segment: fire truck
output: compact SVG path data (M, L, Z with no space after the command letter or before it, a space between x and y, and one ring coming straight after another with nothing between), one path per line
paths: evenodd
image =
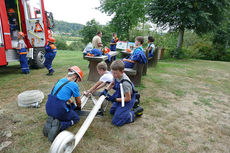
M44 0L0 0L0 66L6 66L10 62L19 61L19 56L16 49L18 44L17 37L17 33L20 31L24 33L25 37L24 41L27 46L27 50L28 52L27 57L29 60L29 64L34 68L42 68L45 59L44 56L45 52L44 48L47 43L47 39L52 36L51 28L54 28L53 16L51 12L46 12L44 8ZM10 20L14 19L15 23L14 28L11 28ZM9 14L9 10L12 12L13 9L13 13Z

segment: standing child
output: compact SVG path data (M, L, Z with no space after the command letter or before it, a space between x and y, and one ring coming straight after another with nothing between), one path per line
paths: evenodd
M123 59L124 65L125 63L125 68L133 68L135 63L137 62L144 63L144 65L147 61L147 59L143 50L142 43L143 45L144 39L144 38L140 36L138 36L137 38L136 36L135 42L135 46L136 48L132 54L133 55L130 55L128 59Z
M26 43L25 45L24 38L25 36L23 32L18 32L18 48L15 48L19 50L19 54L21 69L23 74L29 74L29 70L28 61L26 55L27 57Z
M149 36L148 39L148 46L146 50L150 51L149 52L149 57L153 57L154 56L155 46L153 43L155 39L151 36Z
M134 85L133 84L130 80L128 76L124 73L124 63L120 60L115 60L111 65L112 74L114 78L114 81L110 83L110 84L102 93L102 95L107 95L108 91L109 90L113 87L115 91L115 92L112 96L108 95L106 99L112 102L113 102L110 112L113 116L112 123L117 126L122 126L129 123L134 122L135 117L142 115L143 109L143 108L139 106L132 111L136 98L136 94ZM126 106L122 107L121 102L122 101L121 96L120 85L121 83L124 91L124 97L125 105Z
M110 43L110 50L112 51L116 51L116 46L119 39L118 38L116 33L113 33L113 37ZM116 60L116 56L115 57L114 55L113 60Z
M113 37L110 43L110 50L112 51L116 51L116 46L119 39L118 38L116 33L113 33Z
M57 50L55 44L54 46L55 40L53 37L49 37L48 40L48 45L45 46L45 51L46 51L45 55L45 59L44 66L48 69L49 73L46 74L49 75L53 75L54 71L55 72L52 67L52 62L54 59L56 55Z

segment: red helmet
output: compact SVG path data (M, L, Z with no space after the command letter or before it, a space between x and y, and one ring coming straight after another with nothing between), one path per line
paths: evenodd
M25 34L22 32L18 32L18 34L24 38L25 38Z
M13 8L9 8L11 9L8 9L8 13L15 13L15 10Z
M69 68L68 67L68 72L74 72L79 76L80 80L80 82L83 78L83 73L81 69L77 66L73 66Z
M109 53L110 51L110 49L109 48L105 48L105 53Z
M55 43L55 38L51 37L49 37L48 40L49 42L54 43Z

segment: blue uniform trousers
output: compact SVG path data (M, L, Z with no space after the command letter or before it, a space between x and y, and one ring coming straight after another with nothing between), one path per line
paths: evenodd
M22 73L29 73L29 69L27 57L25 56L28 54L21 54L19 57L21 67Z
M60 100L54 95L50 94L48 97L48 99L46 105L46 111L48 115L54 117L54 118L59 120L61 125L61 130L64 130L70 126L77 123L80 119L77 113L70 107L71 108L67 107L66 101Z
M129 123L134 122L135 118L134 116L134 112L130 110L133 108L135 101L136 96L134 92L131 96L131 101L127 102L125 102L125 106L123 107L121 106L121 102L113 102L113 104L110 110L110 113L115 116L113 116L112 123L117 126L122 126ZM117 98L121 98L120 87L120 83L116 81L115 82L114 88L116 91L113 95L113 97Z
M125 102L125 106L123 107L121 107L121 102L117 103L119 102L113 102L113 104L110 110L110 113L114 115L112 121L113 124L117 126L123 126L125 124L129 123L134 122L135 118L134 117L134 112L130 110L133 108L134 104L134 100L129 101L131 102Z
M56 52L46 52L45 55L45 60L44 65L49 71L50 72L54 72L53 68L52 67L52 62L54 59L56 55Z

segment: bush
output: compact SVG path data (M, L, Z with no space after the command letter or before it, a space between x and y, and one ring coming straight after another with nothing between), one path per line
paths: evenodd
M68 50L79 51L83 51L85 46L80 40L79 41L75 41L73 42L68 46Z
M62 50L67 50L68 46L67 48L66 40L62 38L58 37L55 37L56 42L55 43L55 44L57 48L57 49Z

